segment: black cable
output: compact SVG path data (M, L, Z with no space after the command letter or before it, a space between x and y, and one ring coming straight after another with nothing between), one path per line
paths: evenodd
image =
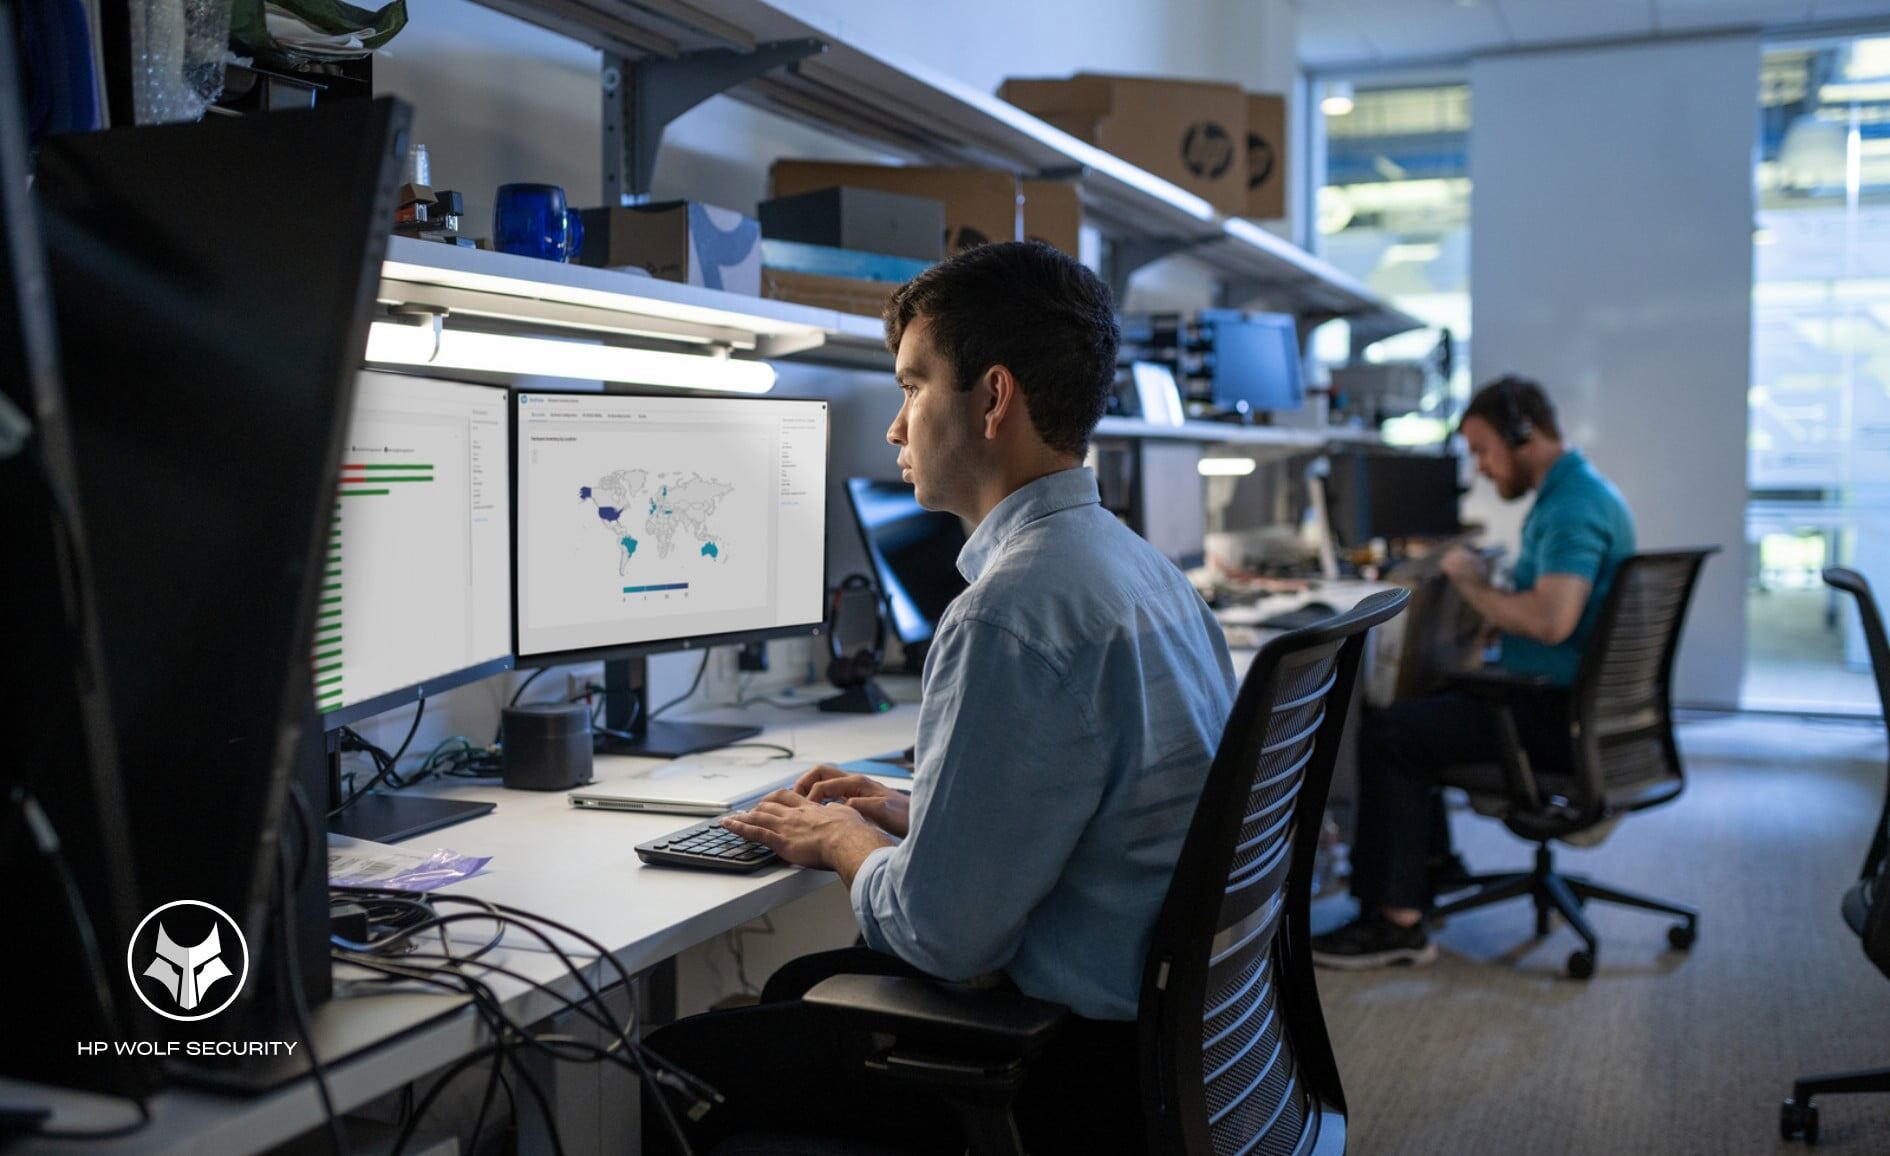
M328 812L328 819L337 816L382 782L386 782L397 789L411 784L401 780L395 772L399 759L405 755L419 728L428 701L423 695L419 700L409 730L398 749L390 756L348 728L343 728L344 744L350 739L360 744L360 748L366 750L377 765L377 772L366 785L350 793L343 801Z
M784 745L766 742L750 741L724 744L717 750L740 749L748 748L755 749L767 749L781 752L777 757L783 759L793 759L797 753L792 749Z
M701 685L713 650L705 648L701 663L688 689L681 695L650 711L648 717L653 720L675 706L691 697Z
M609 963L626 990L634 990L631 978L618 960L593 938L555 920L523 910L467 896L443 895L434 897L434 901L475 904L487 913L496 912L511 917L521 930L533 936L558 958L602 1014L601 1026L615 1023L601 994L561 945L531 923L543 923L592 949L600 961ZM724 1097L712 1087L642 1046L633 1036L635 1017L616 1031L639 1077L659 1089L655 1098L669 1128L683 1152L691 1151L671 1108L659 1088L667 1085L689 1093L705 1104L723 1102ZM439 916L434 924L486 918L477 912L459 916ZM652 1074L645 1061L654 1059L662 1071ZM398 938L410 938L426 928L411 929ZM603 1052L606 1056L615 1054L616 1044Z

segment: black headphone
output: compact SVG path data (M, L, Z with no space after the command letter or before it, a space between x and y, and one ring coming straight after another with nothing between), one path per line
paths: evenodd
M880 595L870 578L855 572L844 578L834 592L829 611L827 625L830 659L827 676L832 685L843 689L863 685L881 670L887 639L887 626ZM869 600L873 610L874 632L872 645L847 654L840 636L844 604L848 601L850 594L855 601L862 597Z
M1512 449L1521 447L1531 440L1535 432L1533 422L1523 411L1517 396L1519 391L1526 387L1536 387L1533 381L1514 375L1505 375L1492 384L1499 392L1504 402L1504 428L1499 431L1504 440Z

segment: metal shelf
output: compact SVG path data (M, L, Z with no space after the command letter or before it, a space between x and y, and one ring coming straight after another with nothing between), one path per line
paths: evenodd
M788 357L843 364L889 364L878 319L683 284L616 270L594 268L391 236L377 299L385 305L439 310L525 325L624 334L665 341L723 346L765 358Z
M1221 216L1204 199L1094 147L1001 100L923 66L865 53L819 27L757 0L481 0L489 6L633 60L711 50L749 52L761 44L816 38L826 43L825 52L728 89L736 99L913 162L996 167L1028 176L1071 177L1078 183L1088 217L1116 244L1187 242L1186 253L1223 276L1230 305L1257 301L1312 322L1343 316L1351 322L1356 347L1424 325L1337 269L1248 220Z
M1097 426L1093 436L1100 438L1156 439L1191 441L1199 443L1317 449L1336 443L1377 444L1382 440L1376 431L1338 426L1319 428L1276 425L1251 426L1201 421L1189 421L1180 426L1159 425L1133 418L1105 416Z

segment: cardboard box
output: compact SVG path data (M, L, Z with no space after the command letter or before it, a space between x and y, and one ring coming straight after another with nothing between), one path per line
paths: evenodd
M1247 97L1237 86L1221 83L1083 73L1067 79L1009 79L997 95L1057 127L1202 197L1225 215L1239 215L1247 212L1246 167L1243 144L1247 135Z
M776 161L770 171L771 192L776 198L836 187L863 187L940 200L944 210L943 244L946 253L956 253L986 242L1016 240L1019 236L1019 194L1016 176L1000 170L921 166L886 166L785 159Z
M758 221L737 212L695 202L677 201L643 205L581 210L584 234L578 262L591 266L642 268L659 278L754 296L761 292L761 233Z
M1260 220L1276 220L1287 216L1286 190L1287 170L1287 121L1286 98L1278 94L1249 93L1247 97L1247 202L1243 215Z
M1082 220L1082 208L1080 194L1072 182L1027 179L1021 182L1023 198L1023 237L1027 240L1039 240L1074 258L1080 258L1080 232Z
M819 246L935 262L944 257L944 208L941 200L870 188L840 186L762 201L758 210L764 238Z
M767 267L762 270L762 296L814 307L873 317L880 317L892 295L900 286L896 283L825 276Z

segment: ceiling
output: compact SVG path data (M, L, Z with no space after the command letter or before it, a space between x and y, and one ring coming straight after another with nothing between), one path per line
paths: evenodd
M1881 19L1890 27L1890 0L1289 0L1298 10L1298 43L1301 62L1308 68L1381 64L1468 56L1475 53L1580 42L1625 39L1746 27L1786 30L1795 26Z

